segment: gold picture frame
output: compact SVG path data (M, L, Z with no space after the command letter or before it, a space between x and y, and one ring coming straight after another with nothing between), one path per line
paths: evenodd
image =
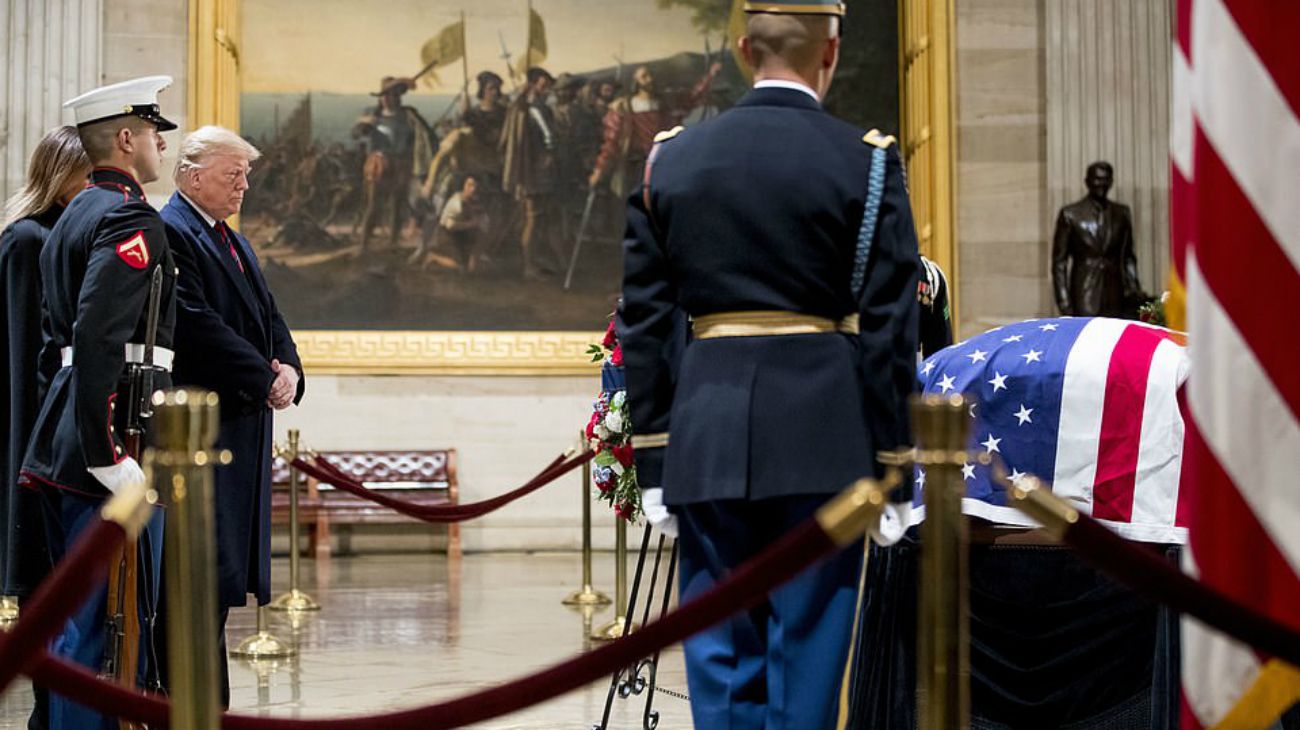
M305 369L320 374L423 375L529 375L538 376L594 375L599 370L587 353L588 346L602 339L599 331L408 331L374 330L294 330L294 337ZM212 123L238 130L240 123L240 0L189 0L187 123L190 130Z

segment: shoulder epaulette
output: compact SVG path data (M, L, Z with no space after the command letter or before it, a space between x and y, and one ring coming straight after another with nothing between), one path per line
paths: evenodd
M872 129L863 137L863 141L866 143L882 149L885 149L897 142L896 138L891 135L882 135L878 129Z
M665 142L674 138L684 130L684 127L679 125L670 130L661 131L655 135L654 140L655 143L660 143Z

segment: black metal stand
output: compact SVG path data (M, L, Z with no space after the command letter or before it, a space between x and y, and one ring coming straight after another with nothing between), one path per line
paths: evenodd
M612 675L601 722L592 726L592 730L607 730L613 704L616 698L625 700L634 695L646 694L642 723L645 730L655 730L659 722L659 712L653 709L659 652L620 669ZM629 600L625 627L625 635L630 629L636 611L652 529L647 523L644 532ZM642 627L649 621L652 607L655 601L666 538L660 533L654 555L654 562L642 611ZM677 560L677 547L675 539L671 545L660 604L659 619L668 612L671 598ZM687 699L683 694L671 693L675 696Z

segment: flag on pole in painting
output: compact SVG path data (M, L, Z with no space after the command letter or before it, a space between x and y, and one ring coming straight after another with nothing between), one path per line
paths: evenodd
M539 65L547 58L548 52L546 32L544 21L538 12L530 6L529 11L529 23L527 49L524 55L518 60L517 72L523 74L527 72L528 68Z
M437 83L436 69L450 64L463 58L465 54L465 21L461 20L445 27L435 36L426 41L422 47L420 53L421 63L426 70L424 78L433 83Z
M1208 586L1300 631L1300 379L1296 369L1294 319L1300 306L1300 45L1300 3L1275 0L1176 0L1171 147L1172 323L1186 316L1192 368L1185 394L1188 412L1184 463L1188 492L1186 570ZM1187 618L1183 619L1182 728L1268 728L1300 698L1300 672Z

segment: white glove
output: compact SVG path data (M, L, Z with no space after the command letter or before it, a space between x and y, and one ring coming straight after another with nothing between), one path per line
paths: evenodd
M650 488L643 491L642 496L642 508L648 522L663 534L674 539L678 537L678 518L670 512L663 502L663 488Z
M134 458L128 457L115 465L102 467L88 467L88 471L107 489L112 493L116 494L130 484L145 484L145 476L141 468Z
M882 547L892 546L902 538L908 529L911 516L911 505L890 503L884 506L879 522L869 528L869 533L872 540Z

